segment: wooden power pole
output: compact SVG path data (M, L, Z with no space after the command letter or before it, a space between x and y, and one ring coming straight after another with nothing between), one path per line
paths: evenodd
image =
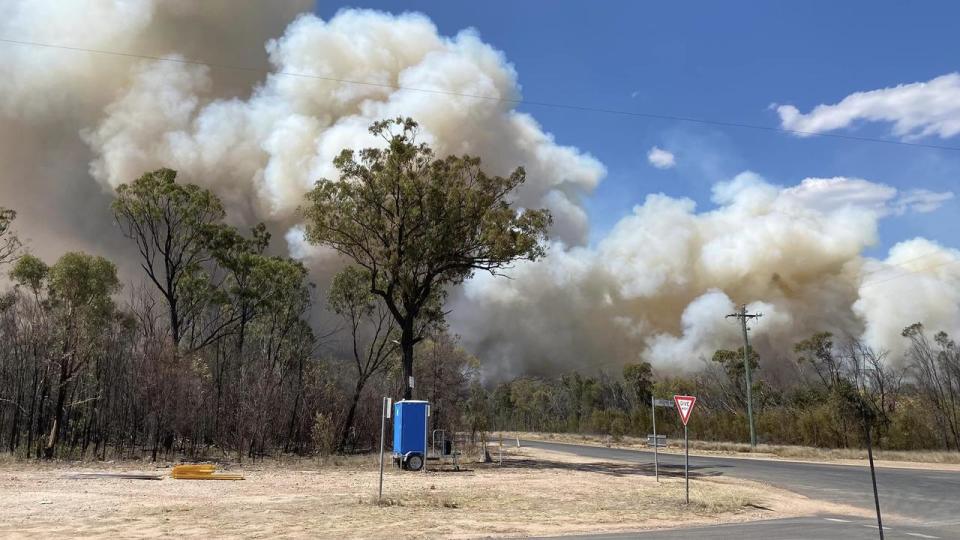
M756 437L754 420L752 408L752 383L749 356L750 349L747 324L748 319L758 319L763 315L759 313L751 314L747 313L746 305L744 303L738 312L727 315L727 318L732 317L739 319L741 323L744 343L744 350L743 354L745 370L747 405L751 447L756 447Z

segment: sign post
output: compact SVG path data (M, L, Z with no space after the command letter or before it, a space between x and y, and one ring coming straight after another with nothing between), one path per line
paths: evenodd
M696 396L675 395L674 400L684 428L685 463L684 467L686 488L686 503L689 504L689 461L688 432L687 425L694 406L696 402Z
M655 401L653 396L651 393L651 401L652 423L653 437L654 441L655 457L655 473L656 481L659 482L658 457L658 447L656 435L656 422L655 405Z
M657 437L656 426L656 413L655 415L656 406L667 407L671 408L675 405L672 401L664 399L655 399L651 394L652 431L653 429L653 441L655 452L655 471L656 481L659 482L658 457L658 453L659 441Z
M388 397L383 397L383 407L381 416L380 451L379 477L378 505L382 499L383 475L383 459L385 435L385 420L391 417L392 399Z
M427 472L428 446L427 447L428 438L428 434L429 418L431 414L431 408L429 403L427 403L426 408L426 413L424 417L424 439L423 462L422 471L425 475Z

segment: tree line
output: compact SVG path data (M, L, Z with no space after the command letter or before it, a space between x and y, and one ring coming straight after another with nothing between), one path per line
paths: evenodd
M960 347L943 331L932 336L918 323L902 330L907 347L902 358L890 358L887 352L872 349L856 339L839 340L824 331L794 344L790 354L779 362L780 374L766 373L756 351L748 350L753 377L752 394L759 442L832 448L862 447L868 423L873 444L883 449L960 451ZM749 442L743 348L736 350L720 350L694 375L656 377L648 363L627 364L620 373L587 376L574 372L554 378L521 377L498 384L482 399L487 425L496 429L603 434L613 437L645 436L652 431L651 397L670 399L675 394L692 394L699 398L690 423L691 435L703 440ZM682 437L682 429L675 411L657 408L657 432Z
M416 380L417 395L434 402L433 422L455 430L462 418L460 406L477 375L477 362L445 330L443 304L446 288L481 270L494 273L514 260L541 257L550 215L544 210L512 208L508 196L526 180L522 168L505 177L484 174L478 158L467 156L436 157L427 145L417 141L418 125L410 119L398 118L374 123L369 131L384 140L383 147L343 152L336 160L340 181L319 180L300 208L309 241L339 251L347 267L333 278L327 298L318 298L307 268L297 260L271 254L271 237L265 224L244 231L226 223L225 207L213 193L197 185L177 181L177 171L159 168L117 188L112 207L118 230L136 249L143 279L123 291L115 263L100 256L72 251L51 262L25 252L14 231L15 211L0 208L0 261L13 284L0 298L0 446L22 457L149 457L154 460L179 454L235 456L239 460L275 453L348 452L371 447L380 406L365 395L412 397ZM319 303L339 318L323 329L311 317Z

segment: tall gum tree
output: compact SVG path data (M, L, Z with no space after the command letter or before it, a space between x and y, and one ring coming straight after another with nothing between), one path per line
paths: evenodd
M412 397L411 381L415 345L424 338L423 318L442 319L442 312L434 308L446 287L460 283L480 270L496 275L516 260L534 260L544 256L544 242L551 218L547 210L513 208L509 195L525 182L525 171L520 167L504 178L482 172L480 158L468 156L436 157L430 147L417 141L418 124L409 118L398 118L372 123L370 132L386 141L386 147L344 151L333 161L340 173L340 181L320 180L309 193L301 210L306 222L306 238L312 243L330 246L368 272L370 292L382 298L396 322L400 333L401 358L405 400Z
M209 296L209 280L204 271L204 265L213 259L208 247L210 234L225 216L225 212L219 200L210 192L195 185L175 182L177 172L170 169L160 169L144 174L129 184L122 184L117 189L113 210L116 220L125 236L135 241L141 257L141 265L149 279L161 293L168 307L171 339L179 346L185 341L186 331L198 317ZM198 344L191 343L189 348L198 348L210 342L209 336Z
M121 290L115 265L105 258L78 252L69 252L62 256L53 266L49 267L35 257L28 255L19 260L11 276L18 284L29 286L37 296L41 288L46 285L46 301L44 305L51 315L55 345L50 352L50 362L55 368L56 377L54 385L57 395L52 415L52 420L43 455L47 459L52 459L64 426L72 383L85 367L100 353L105 327L116 310L111 296Z

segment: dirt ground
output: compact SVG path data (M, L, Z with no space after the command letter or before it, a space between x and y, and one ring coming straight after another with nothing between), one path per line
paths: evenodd
M858 449L831 449L797 446L759 444L752 450L749 444L690 440L690 454L704 456L731 456L755 459L763 459L867 466L867 451ZM960 471L960 453L941 451L902 451L874 450L875 466L880 467L934 470ZM608 436L570 433L503 432L504 440L509 441L518 436L523 439L637 449L650 450L645 438L623 437L615 441ZM683 454L683 441L671 440L660 452Z
M30 538L87 537L222 537L401 538L430 537L461 538L569 534L581 532L609 532L803 515L823 511L847 511L762 485L730 479L696 477L691 480L691 505L683 505L683 479L674 477L655 482L647 466L595 460L538 450L509 448L502 465L471 463L462 471L400 472L387 466L384 482L384 504L376 504L377 469L375 456L324 463L307 460L230 468L245 475L244 481L172 480L168 469L136 463L103 464L8 462L0 466L0 536ZM69 477L80 472L135 472L164 474L160 481L107 478L79 479Z

